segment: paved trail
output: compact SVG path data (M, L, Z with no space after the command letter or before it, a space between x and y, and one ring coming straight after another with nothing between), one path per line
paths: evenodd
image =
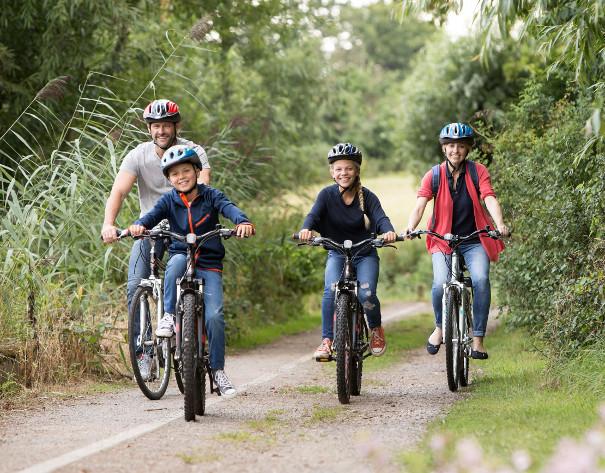
M311 359L312 351L320 339L318 330L283 339L271 345L228 357L226 369L241 393L235 398L227 401L212 395L207 402L207 415L187 424L183 419L183 401L173 380L165 397L159 401L149 401L135 388L117 393L66 401L59 405L5 415L0 422L0 471L28 471L97 472L142 471L146 473L174 471L284 472L309 472L324 469L334 472L400 471L396 456L419 440L432 419L441 415L459 396L448 391L445 379L443 353L430 358L423 349L412 351L398 363L383 370L364 373L361 397L352 397L351 405L339 405L335 391L335 363L319 364ZM391 321L431 310L427 303L390 305L384 311L385 326Z

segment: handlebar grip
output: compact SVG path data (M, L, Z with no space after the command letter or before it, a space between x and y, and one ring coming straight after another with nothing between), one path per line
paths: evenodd
M299 233L295 233L293 234L292 234L291 238L296 241L300 240L300 236Z
M406 235L404 234L401 234L397 235L395 242L396 241L404 241L406 239Z

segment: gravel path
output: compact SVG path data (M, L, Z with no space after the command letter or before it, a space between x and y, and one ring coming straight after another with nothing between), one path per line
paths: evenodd
M448 391L445 379L443 353L430 358L423 349L412 351L398 363L384 370L364 372L361 396L353 397L350 405L339 405L335 390L335 363L319 364L311 360L311 353L319 340L319 331L313 331L283 339L272 345L227 357L227 371L239 390L239 395L230 401L210 396L207 405L207 415L195 422L185 423L182 417L182 398L173 381L164 399L155 402L149 401L135 388L118 393L69 400L56 405L5 415L0 423L0 471L32 471L97 472L142 471L148 472L181 471L280 472L305 472L325 468L332 472L400 471L397 454L411 447L421 438L429 421L442 415L459 396ZM395 304L384 309L384 323L431 310L428 304Z

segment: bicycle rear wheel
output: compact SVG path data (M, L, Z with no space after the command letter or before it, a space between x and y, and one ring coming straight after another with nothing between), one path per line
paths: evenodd
M446 287L445 307L443 312L444 322L444 337L446 352L446 366L448 386L451 391L457 391L459 380L459 365L458 367L460 345L459 340L458 313L459 313L458 302L458 298L455 289L451 287Z
M469 375L470 355L472 347L472 319L473 321L472 312L472 292L468 290L464 299L464 315L460 329L462 343L460 351L460 386L466 387L470 381Z
M196 393L199 383L198 379L197 360L197 342L195 330L195 295L192 293L184 293L182 299L182 308L183 312L182 323L182 379L184 386L184 416L186 421L195 420L196 408Z
M359 306L354 324L355 335L353 342L354 351L351 367L351 395L359 396L361 390L364 353L363 348L367 343L368 338L367 327L365 323L363 311Z
M128 335L130 359L134 377L139 387L145 396L152 400L159 400L165 393L169 382L171 367L171 350L169 338L157 338L155 335L158 301L154 296L152 288L144 286L139 286L134 294L131 304L128 321ZM140 325L139 334L135 334L135 325Z
M351 390L352 362L351 337L350 322L350 294L344 292L339 294L336 304L336 317L335 338L334 345L336 353L336 366L338 400L343 404L348 404L350 401Z

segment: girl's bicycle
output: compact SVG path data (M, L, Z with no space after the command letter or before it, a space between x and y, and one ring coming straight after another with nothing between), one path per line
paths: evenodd
M369 330L363 309L357 297L359 290L359 284L353 259L356 255L368 247L381 248L387 246L382 238L370 238L354 244L350 240L346 240L341 244L325 237L315 237L300 245L321 246L329 250L337 251L346 258L341 276L336 288L335 301L335 320L333 352L328 361L336 360L336 373L338 398L340 403L347 405L350 401L350 395L360 395L362 380L363 360L371 355L369 341ZM298 234L293 234L294 241L300 239ZM404 236L398 236L396 241L403 241Z
M472 279L465 274L466 269L463 258L459 251L459 246L464 242L481 234L485 234L494 239L500 239L500 232L487 227L465 236L449 234L442 235L432 231L419 230L409 233L407 237L412 238L419 237L423 234L427 234L447 242L452 251L451 258L451 271L450 280L444 284L442 328L446 352L446 366L448 386L451 391L457 391L459 385L463 387L469 385L469 364L472 348L473 298Z

